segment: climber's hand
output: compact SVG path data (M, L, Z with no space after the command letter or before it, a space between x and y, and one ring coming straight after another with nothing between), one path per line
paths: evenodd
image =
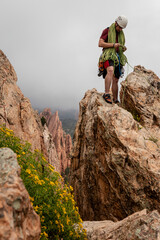
M120 47L121 44L119 43L115 43L114 46L114 48L116 48Z
M125 45L123 48L123 52L127 50L127 47Z

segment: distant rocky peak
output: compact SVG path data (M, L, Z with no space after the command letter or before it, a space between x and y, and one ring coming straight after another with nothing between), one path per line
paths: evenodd
M60 166L61 172L64 172L66 168L70 166L70 154L72 146L72 140L70 135L65 133L62 127L62 123L59 118L58 111L52 114L51 109L49 108L45 108L43 112L40 113L40 116L45 118L49 130L53 138L54 144L55 142L56 149L60 162Z

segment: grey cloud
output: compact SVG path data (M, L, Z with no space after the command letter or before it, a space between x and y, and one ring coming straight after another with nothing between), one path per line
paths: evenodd
M0 26L1 32L0 47L8 57L15 69L18 77L18 84L25 96L30 98L32 105L36 107L42 107L61 108L68 109L73 108L77 109L79 102L87 90L95 87L98 91L103 92L104 88L104 80L97 77L97 63L101 50L98 46L98 41L103 29L111 24L119 14L125 14L129 21L128 26L125 30L128 62L133 66L139 64L153 70L156 74L160 74L159 57L159 39L160 35L159 30L160 14L159 16L160 2L157 0L151 1L138 0L130 1L124 0L120 1L116 0L111 1L101 0L92 1L90 0L67 0L56 1L54 0L6 0L1 2Z

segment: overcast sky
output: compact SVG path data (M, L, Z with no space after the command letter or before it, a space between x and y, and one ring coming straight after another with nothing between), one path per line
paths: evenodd
M18 78L17 84L21 89L24 95L29 98L34 108L42 108L49 107L53 109L78 109L79 102L83 97L85 92L89 89L96 88L99 92L104 92L104 79L97 77L97 64L100 53L102 48L98 48L98 41L103 29L111 25L119 15L123 14L128 17L128 26L124 31L126 38L126 43L127 49L126 55L131 66L140 65L152 70L160 77L160 0L109 0L25 0L0 0L0 48L7 56L16 71ZM133 70L125 67L126 73Z

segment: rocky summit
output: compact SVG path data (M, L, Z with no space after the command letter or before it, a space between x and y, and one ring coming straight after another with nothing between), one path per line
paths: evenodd
M104 100L101 93L94 89L87 91L80 103L79 119L76 126L71 164L70 182L74 189L75 198L78 204L83 220L106 220L119 221L135 213L144 209L160 211L160 134L158 134L160 130L159 120L160 118L160 90L159 86L160 82L159 78L152 72L138 65L122 84L121 95L121 105L111 104L107 104ZM141 238L132 238L136 240Z
M5 148L1 148L0 151L0 239L5 240L15 240L19 239L32 240L39 240L41 231L40 222L40 218L35 212L30 202L29 195L25 188L23 183L20 177L20 168L17 161L15 153L11 149Z

